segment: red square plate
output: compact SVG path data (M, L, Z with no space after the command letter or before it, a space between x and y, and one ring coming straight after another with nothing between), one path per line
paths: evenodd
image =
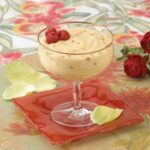
M124 110L121 116L117 119L109 123L102 125L94 125L81 128L73 128L62 126L58 124L53 121L50 115L52 109L57 105L64 102L73 100L72 99L72 89L70 86L57 89L54 90L35 93L31 95L19 98L14 99L14 104L18 106L26 116L38 130L41 134L45 136L52 144L61 144L82 138L90 135L107 132L117 128L130 125L139 123L143 121L143 119L140 115L135 112L125 104L115 95L106 87L95 80L95 81L84 84L82 88L83 92L83 99L89 101L95 102L101 105L104 105L116 108L123 108Z

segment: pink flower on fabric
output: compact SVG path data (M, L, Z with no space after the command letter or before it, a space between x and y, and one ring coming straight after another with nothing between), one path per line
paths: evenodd
M130 10L129 13L129 15L139 17L143 17L150 18L150 0L143 0L142 2L138 2L137 4L140 8L134 10Z
M32 135L30 136L38 134L37 130L27 121L23 122L25 123L16 122L10 123L8 128L5 128L4 131L8 132L14 135Z
M13 60L20 58L22 55L20 52L12 52L10 53L0 54L0 64L6 64L12 61Z
M142 40L144 35L142 35L135 31L130 30L129 33L137 37L139 40L140 42Z
M48 1L42 2L26 1L20 8L22 15L18 16L14 21L14 23L18 24L19 23L39 23L49 25L53 24L59 21L63 18L63 15L69 13L75 9L73 8L64 8L64 6L62 2Z

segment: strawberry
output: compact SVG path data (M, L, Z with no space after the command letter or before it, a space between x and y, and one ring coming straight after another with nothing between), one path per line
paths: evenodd
M65 30L59 30L57 33L59 40L68 40L70 37L69 32Z

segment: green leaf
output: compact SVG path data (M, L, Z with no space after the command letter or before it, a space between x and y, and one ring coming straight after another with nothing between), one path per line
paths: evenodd
M123 56L119 57L115 60L120 61L122 60L126 57Z
M150 27L148 22L147 24L145 20L143 21L142 19L140 20L133 18L129 18L126 23L127 26L132 29L133 27L134 28L140 31L141 32L145 33L145 32L149 31ZM131 25L132 27L132 28L130 27Z
M85 20L90 22L102 24L106 24L106 23L108 20L108 14L105 12L101 12L103 13L99 13L95 15L93 15L91 16L86 19Z
M66 14L64 15L64 19L72 18L75 19L79 19L84 18L90 15L90 13L84 12L72 12L68 14Z
M113 30L113 34L124 33L126 29L126 27L122 24L118 23L114 23L107 26L112 32ZM119 24L120 24L120 25L119 26ZM110 27L109 28L109 26L110 26Z
M16 97L20 97L26 95L31 92L33 92L35 88L33 87L35 86L26 83L20 82L22 83L14 83L9 86L4 92L3 95L2 95L5 100L9 100Z
M9 6L7 5L1 6L0 4L0 23L2 21L5 14L7 13Z
M63 2L64 6L74 6L72 7L78 6L83 4L83 1L79 0L60 0Z
M108 122L110 122L118 118L121 114L123 110L123 109L116 108L116 109L110 107L104 106L97 106L91 114L91 118L92 122L96 123L100 125L104 124Z
M25 2L22 0L5 0L8 4L8 5L14 9L15 10L20 11L20 6Z
M6 70L7 76L10 82L13 83L24 81L26 77L30 74L34 73L34 70L28 65L18 60L16 60L12 62L6 66Z
M1 5L0 7L0 23L3 19L3 15L4 15L3 11L3 7Z
M136 7L136 3L130 0L125 0L127 1L122 1L124 6L124 7L133 9L134 8Z
M124 6L123 7L122 2L115 2L114 4L115 8L114 9L118 12L121 14L119 15L128 16L128 13Z
M0 34L0 45L4 46L2 47L6 49L11 49L12 47L12 38L5 34L1 33Z
M117 60L122 60L126 58L129 54L135 54L143 56L147 56L147 54L145 54L143 49L140 47L132 48L134 47L124 46L121 50L122 56L117 58Z
M127 47L128 51L128 54L137 54L141 55L144 54L144 50L140 47L133 48L131 47Z
M9 8L9 5L4 5L3 8L3 13L6 14Z

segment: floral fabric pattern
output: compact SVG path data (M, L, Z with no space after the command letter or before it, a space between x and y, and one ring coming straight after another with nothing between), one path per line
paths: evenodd
M62 2L49 1L39 2L39 3L32 1L28 1L24 3L19 7L19 10L23 13L13 20L14 25L13 30L14 31L23 34L34 34L41 30L46 25L53 25L57 23L62 19L64 14L67 14L73 10L75 9L71 8L64 8L64 6ZM37 25L38 24L40 25Z
M100 150L98 148L110 150L150 150L150 136L149 132L150 126L150 77L147 76L143 79L135 79L127 77L123 70L123 63L115 60L120 54L120 50L124 45L135 47L139 46L145 32L150 31L150 0L92 0L88 1L74 0L1 0L0 3L0 121L1 119L0 128L0 149L13 150L58 150L74 150L89 149ZM36 129L29 123L18 109L10 102L2 100L2 94L4 90L9 84L5 72L5 65L16 59L20 59L29 64L34 68L43 72L43 68L41 67L36 54L37 48L37 35L40 30L47 26L55 24L64 21L88 21L97 24L102 24L109 28L114 33L114 60L107 70L98 77L100 81L107 86L134 110L143 115L145 120L142 124L125 128L103 135L98 135L63 145L56 146L52 145L42 138Z

